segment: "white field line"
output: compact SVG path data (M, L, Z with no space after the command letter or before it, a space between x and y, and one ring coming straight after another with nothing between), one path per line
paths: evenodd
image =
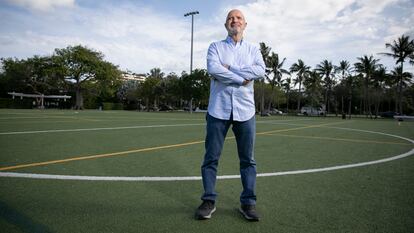
M295 126L311 126L308 124L299 124L293 123L277 122L256 122L258 123L265 124L276 125L280 125Z
M262 123L267 124L265 123L283 124L285 122L290 122L294 121L292 122L305 121L310 121L313 119L293 119L291 120L268 120L256 121L256 123Z
M0 132L0 135L9 135L28 134L49 133L75 132L88 131L112 130L128 129L149 128L173 127L190 126L196 126L205 125L205 123L195 123L193 124L183 124L161 125L156 125L140 126L136 126L114 127L92 128L69 129L58 129L46 130L24 131ZM256 123L273 124L286 124L282 122L288 122L294 120L279 120L275 121L259 121Z
M40 174L23 173L5 172L0 172L0 177L14 177L19 178L42 179L65 180L73 180L96 181L190 181L201 180L201 176L192 176L170 177L150 177L146 176L142 177L133 177L103 176L84 176L62 175ZM366 166L377 164L384 163L404 158L410 156L414 154L414 148L409 151L405 153L388 158L371 161L352 164L343 165L321 168L289 171L268 173L261 173L257 174L258 177L262 177L277 176L301 174L310 173L323 172L344 169ZM329 128L334 128L346 130L357 131L369 133L385 135L398 138L405 140L414 144L414 140L396 135L372 131L346 128L334 127ZM216 177L219 179L236 179L240 178L240 175L224 175Z
M50 117L40 116L38 117L36 116L32 117L0 117L0 120L8 120L23 119L42 119L57 118L68 118L70 117L66 117L60 116L52 117L48 116Z
M0 135L8 135L27 134L48 133L70 132L90 131L111 130L130 129L147 128L151 128L172 127L191 126L195 126L206 125L203 123L199 123L195 124L182 124L162 125L157 125L137 126L116 127L96 128L90 128L70 129L65 129L47 130L29 131L25 131L5 132L0 132Z

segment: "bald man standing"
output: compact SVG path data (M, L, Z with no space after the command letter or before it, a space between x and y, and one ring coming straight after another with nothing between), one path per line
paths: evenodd
M216 210L215 204L217 195L215 188L218 162L220 157L227 132L231 125L235 136L240 164L240 172L243 189L240 196L241 205L239 210L246 219L252 221L259 221L259 216L256 210L256 195L255 191L256 181L256 163L254 157L254 146L256 130L255 115L254 89L253 87L254 81L263 78L265 74L265 65L259 49L243 40L243 33L247 25L244 15L240 10L234 9L228 13L225 24L228 35L225 40L214 42L209 46L207 57L207 69L212 78L211 81L208 111L206 118L207 124L206 129L205 152L204 159L201 169L204 192L201 198L202 202L196 212L196 219L209 219Z

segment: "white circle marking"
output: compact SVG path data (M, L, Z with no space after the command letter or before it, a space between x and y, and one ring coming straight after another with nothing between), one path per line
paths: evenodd
M11 177L20 178L41 179L66 180L100 181L188 181L201 180L202 176L191 176L169 177L155 177L151 176L131 177L109 176L87 176L65 175L40 174L8 172L0 172L0 177ZM267 173L261 173L257 174L257 177L261 177L278 176L300 174L321 172L352 168L378 164L400 159L410 156L414 154L414 148L405 153L391 157L372 161L343 165L329 167L290 171ZM396 135L373 131L336 127L326 127L328 128L332 128L344 130L356 131L383 135L402 139L414 144L414 140ZM224 175L220 176L217 176L217 179L236 179L240 178L240 175Z

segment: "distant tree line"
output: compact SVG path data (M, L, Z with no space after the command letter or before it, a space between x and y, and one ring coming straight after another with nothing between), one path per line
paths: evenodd
M194 107L206 108L208 101L210 77L205 69L197 69L191 74L184 72L179 76L173 73L166 75L158 68L151 69L144 82L122 79L122 71L116 66L109 62L105 61L102 53L83 46L79 45L55 50L51 56L35 56L27 59L1 58L0 83L0 99L12 98L8 92L45 95L69 95L74 98L68 103L64 104L64 107L78 109L91 108L96 109L102 107L107 103L115 103L123 109L136 109L150 111L180 109L194 103Z
M124 105L126 109L134 109L150 111L184 109L192 108L190 109L193 110L197 107L201 109L206 109L208 104L210 80L210 76L205 69L196 69L191 75L183 71L180 76L174 73L170 73L166 75L158 68L153 68L146 76L145 82L139 82L131 80L124 82L118 92L117 97Z
M378 54L382 56L394 57L396 66L389 70L376 58L372 55L364 55L357 58L357 62L353 64L345 60L336 65L325 59L313 69L300 59L287 69L283 69L285 58L280 59L277 53L270 53L271 49L265 43L261 43L260 47L266 66L266 77L267 83L262 82L261 88L264 94L267 87L269 93L257 98L260 103L260 112L265 112L275 107L297 112L305 105L313 107L323 107L328 113L343 114L364 114L370 117L376 117L381 112L390 111L401 114L414 114L414 95L413 74L404 70L404 64L414 65L414 41L407 36L403 35L391 43L386 43L385 47L391 51ZM264 96L270 97L265 100ZM285 74L283 79L281 74Z
M122 72L117 66L105 61L102 53L83 46L79 45L55 50L51 56L35 56L27 59L1 58L0 81L0 99L10 99L8 92L34 93L48 95L69 95L73 97L64 107L77 109L102 107L106 103L115 103L121 109L151 111L182 109L207 109L209 95L210 77L205 69L197 69L190 74L183 71L180 75L173 73L165 74L158 68L151 69L143 82L122 79ZM413 74L405 71L406 65L414 65L414 41L407 36L403 35L385 46L388 51L377 55L394 57L396 66L389 70L374 55L363 55L353 64L343 59L338 65L324 59L313 69L300 59L288 68L283 68L286 58L282 59L264 43L260 43L260 49L266 65L266 78L255 85L256 110L264 115L275 109L290 113L298 113L303 106L322 107L330 114L363 114L369 117L376 117L380 112L391 111L403 114L414 114L414 95Z
M1 59L2 66L0 75L1 97L11 97L6 94L13 91L16 92L49 95L60 95L64 94L73 96L72 107L76 109L84 109L85 97L90 101L114 101L115 94L121 84L121 73L118 67L103 59L103 54L88 48L79 45L77 46L72 46L62 49L55 49L53 55L49 56L36 56L27 59L5 58Z

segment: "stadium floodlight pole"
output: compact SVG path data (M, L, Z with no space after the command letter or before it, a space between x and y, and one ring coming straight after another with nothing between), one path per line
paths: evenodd
M190 64L190 75L192 74L193 56L193 37L194 19L194 15L200 13L197 11L192 11L194 12L189 12L185 14L184 13L184 17L190 16L191 15L192 22L191 25L191 47ZM189 110L191 115L192 113L192 104L193 98L191 98L190 103L190 108Z
M193 57L193 36L194 20L194 16L195 14L199 14L199 12L197 11L192 11L194 12L189 12L185 14L184 13L184 17L186 17L191 15L192 22L191 27L191 47L190 68L190 74L192 74Z

